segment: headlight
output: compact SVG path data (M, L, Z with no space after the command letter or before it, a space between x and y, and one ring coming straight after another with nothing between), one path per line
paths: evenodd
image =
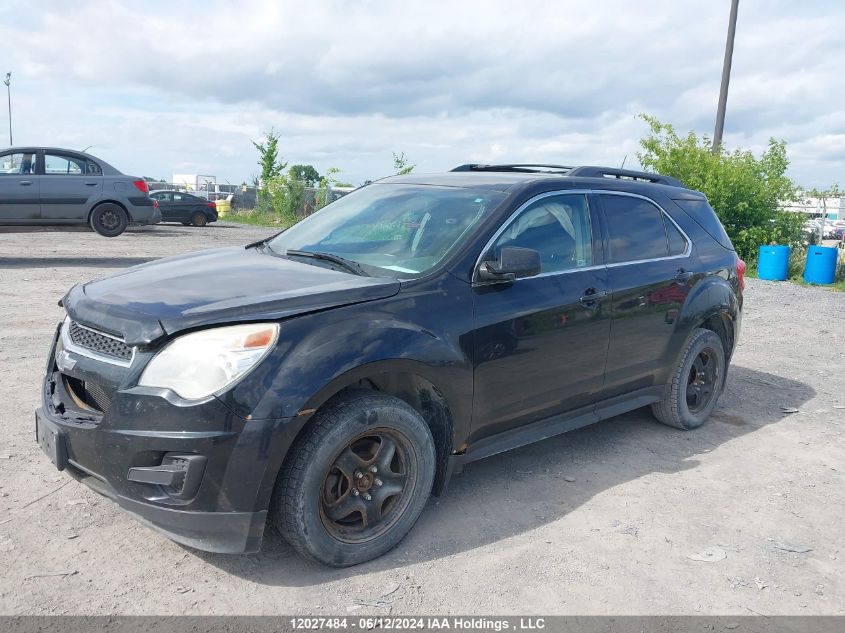
M169 388L185 399L199 399L210 395L230 385L245 375L265 357L277 340L279 325L274 323L264 323L223 327L199 331L181 336L171 342L153 358L144 370L138 383L142 386Z

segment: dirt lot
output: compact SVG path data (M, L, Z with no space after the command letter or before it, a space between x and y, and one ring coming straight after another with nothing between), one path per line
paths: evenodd
M208 247L243 243L268 234L268 230L220 225L204 229L162 226L109 240L87 233L0 234L0 426L4 431L0 452L0 614L334 614L465 613L526 614L845 614L845 365L842 354L845 326L845 294L749 280L743 333L723 397L711 422L691 434L663 427L642 410L466 467L443 498L432 500L417 526L396 551L374 562L346 570L330 570L302 560L273 535L260 555L229 556L200 553L175 544L133 521L105 499L53 469L34 443L33 416L50 336L62 313L55 302L70 285L158 257Z

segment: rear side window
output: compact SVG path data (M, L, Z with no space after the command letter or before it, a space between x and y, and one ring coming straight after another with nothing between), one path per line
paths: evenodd
M679 199L673 201L682 209L694 220L712 237L722 246L728 249L735 250L724 228L715 212L705 199Z
M44 155L45 163L45 175L84 175L88 169L88 161L68 156L48 153Z
M661 210L651 202L637 197L601 194L608 226L610 241L609 263L619 263L667 257L669 253L666 234Z

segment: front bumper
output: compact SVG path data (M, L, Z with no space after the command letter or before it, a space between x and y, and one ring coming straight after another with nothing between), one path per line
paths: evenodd
M83 450L86 440L81 431L63 423L54 417L48 416L43 408L36 410L36 432L39 437L48 432L55 443L52 454L42 445L57 467L88 486L93 490L112 500L142 523L177 542L202 550L221 553L249 553L260 551L267 514L267 509L252 512L188 510L157 504L122 494L102 475L83 465L79 460L87 461Z
M132 383L133 366L125 369L125 375L114 377L114 367L64 348L57 332L48 364L41 407L36 412L36 439L59 470L63 470L120 506L148 526L185 545L212 552L242 553L259 551L262 540L270 494L281 460L289 444L286 420L243 420L216 398L189 405L171 394L118 385L103 412L85 405L73 385L90 384L92 380ZM177 487L133 479L133 473L155 471L173 457L199 457L197 471L189 471ZM55 362L57 352L62 355L62 370Z

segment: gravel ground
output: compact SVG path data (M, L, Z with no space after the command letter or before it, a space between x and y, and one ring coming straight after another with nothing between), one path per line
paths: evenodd
M433 499L415 528L398 549L376 561L347 570L329 570L301 559L272 533L259 555L230 556L201 553L180 546L136 523L108 501L53 468L34 443L33 416L52 329L62 314L55 301L72 285L160 256L245 242L270 234L268 229L217 225L204 229L160 226L108 240L89 233L60 232L0 234L0 402L0 428L6 429L0 450L0 613L5 614L486 614L845 614L845 364L840 351L845 318L845 294L749 279L742 336L722 399L712 419L700 430L687 433L661 426L642 410L468 466L442 499Z

